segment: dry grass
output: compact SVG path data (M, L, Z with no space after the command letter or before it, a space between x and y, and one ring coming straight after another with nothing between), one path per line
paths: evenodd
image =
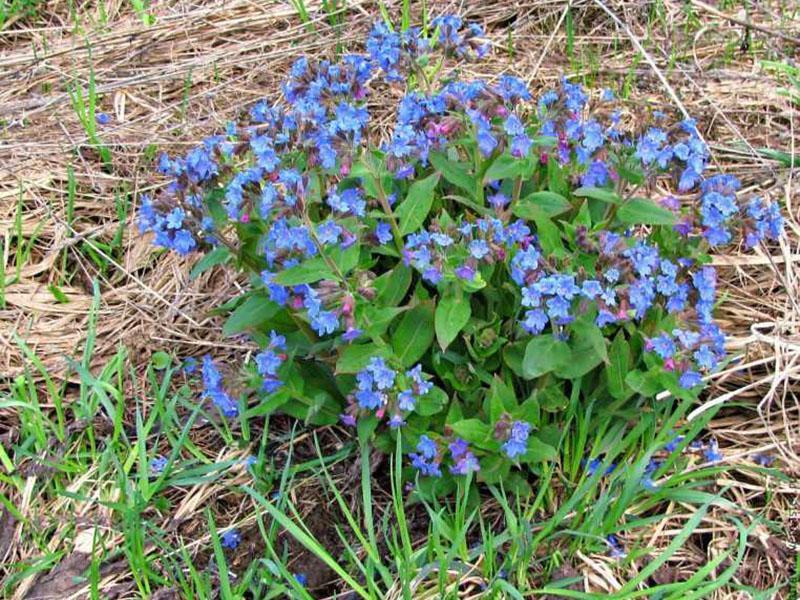
M291 62L300 54L330 54L337 43L358 47L378 8L370 1L348 2L344 29L331 28L316 5L314 31L302 25L290 5L238 0L223 2L156 2L156 24L145 28L126 1L108 0L104 26L96 2L78 5L82 27L76 27L66 2L48 2L37 19L15 23L0 35L0 228L6 282L0 318L0 372L6 385L27 368L13 336L23 337L55 377L65 372L66 360L80 352L87 337L93 279L98 279L102 291L93 362L102 366L124 343L138 369L156 350L167 348L182 356L225 347L233 355L244 350L236 340L222 340L213 308L240 291L242 282L219 270L190 281L191 262L157 252L129 226L111 254L105 248L120 228L114 195L130 203L130 223L139 193L159 184L152 174L154 149L174 151L197 143L258 98L275 96ZM740 360L716 378L707 395L710 405L726 404L710 426L728 457L746 461L756 453L771 453L790 480L777 482L744 468L730 471L719 481L741 505L786 525L787 538L758 530L737 582L764 588L786 573L800 544L797 497L800 492L800 329L800 201L798 173L756 152L764 147L796 153L800 143L796 106L778 92L779 82L761 66L762 59L780 56L798 58L800 25L780 19L788 1L756 2L749 11L692 1L691 16L684 1L664 0L657 18L655 2L573 0L574 54L566 56L565 1L525 0L518 2L429 2L432 13L459 12L486 24L496 45L492 61L469 66L469 71L488 77L505 71L516 72L539 91L566 74L587 75L594 86L630 87L627 109L633 119L654 108L690 112L714 152L714 169L738 174L747 188L784 202L788 228L780 245L746 253L735 248L716 258L727 299L718 315ZM90 64L98 83L99 109L114 117L97 134L112 155L111 169L106 169L72 108L67 89L72 80L88 86ZM711 510L702 527L707 545L687 544L670 563L668 577L679 578L727 547L734 539ZM600 558L582 556L576 565L587 590L614 590L614 569ZM179 515L187 516L209 503L220 491L210 488L174 498ZM665 547L688 513L679 511L652 532L651 548ZM12 435L17 423L13 410L0 408L0 434ZM70 167L75 170L74 219L69 220ZM30 253L15 273L20 244L18 229ZM63 304L48 288L55 284L70 300ZM24 557L32 550L12 547L7 556ZM48 506L51 517L75 506ZM126 579L123 571L108 574L111 583ZM729 591L725 598L745 598L744 592ZM508 53L509 29L513 32L513 57ZM465 583L464 599L477 589ZM758 29L744 29L742 20L757 24ZM622 30L610 12L630 29Z

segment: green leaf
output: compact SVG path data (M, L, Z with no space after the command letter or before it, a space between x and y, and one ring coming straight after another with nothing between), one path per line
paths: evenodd
M645 372L637 370L629 372L625 378L625 383L640 395L652 397L663 391L664 387L661 382L661 373L662 369L657 366L652 369Z
M617 216L623 223L630 224L663 225L673 225L676 221L675 215L669 210L655 203L649 199L643 198L632 198L620 206L617 212Z
M376 416L372 414L368 414L360 417L357 423L357 434L359 442L363 445L368 443L380 422Z
M452 423L450 426L455 434L466 442L480 446L490 439L491 435L491 427L478 419L473 418L471 419L466 419Z
M449 397L445 391L438 387L433 387L428 393L418 399L415 407L414 412L422 416L430 416L439 413L442 409L446 407L449 401Z
M561 412L568 406L569 400L561 388L561 384L555 384L537 391L536 395L536 399L542 409L548 412Z
M224 336L230 336L235 335L250 329L257 329L276 315L282 309L279 305L273 302L267 297L261 294L255 294L244 301L234 310L228 318L223 326L222 332Z
M272 282L279 285L290 286L312 283L325 279L334 279L335 277L333 272L322 257L315 257L278 273L273 277Z
M511 465L509 461L499 454L489 455L481 458L480 465L480 469L478 476L480 480L490 485L498 484L502 482L506 481L510 471Z
M571 203L562 195L551 191L543 190L528 195L518 200L512 209L513 214L520 218L532 220L542 214L549 217L553 217L568 211L572 208Z
M383 335L386 331L391 323L398 315L406 310L406 307L385 307L372 304L358 306L356 314L357 322L363 323L367 335L373 338Z
M524 159L515 158L508 153L505 153L496 157L486 171L483 181L488 182L510 178L516 178L524 175L529 166L529 162Z
M387 347L379 347L375 344L370 343L366 344L350 345L343 346L340 350L339 357L336 363L336 374L354 374L366 367L369 362L371 357L376 356L384 358L388 358L393 354Z
M564 253L564 248L561 236L561 230L553 223L551 219L544 215L533 218L536 225L536 232L542 249L546 255L559 255Z
M160 351L153 354L151 358L151 362L154 368L158 370L162 370L167 368L171 364L172 360L168 353Z
M600 329L590 322L586 326L573 328L573 334L569 344L571 356L568 360L554 369L554 373L559 377L566 379L575 379L584 375L607 359L606 341Z
M306 260L299 264L276 274L272 281L278 285L291 286L312 283L325 279L338 279L338 274L329 266L328 261L334 263L342 275L346 274L357 265L360 253L360 246L356 244L344 250L337 247L326 249L326 257L319 256Z
M622 201L621 197L616 193L609 189L597 187L581 187L573 192L573 196L590 198L613 204L620 204Z
M509 386L499 377L495 375L492 380L491 387L489 393L489 413L491 422L497 422L501 417L504 412L513 413L517 408L517 400L513 389Z
M469 295L463 296L459 293L456 295L448 295L441 298L435 312L435 329L436 337L441 348L445 350L468 322L471 316L471 308Z
M606 373L609 392L614 399L623 399L629 396L629 388L626 386L625 379L630 369L630 351L628 343L623 332L619 330L611 345L609 355L609 363L606 369Z
M549 190L565 196L569 194L570 185L565 176L566 171L560 164L552 154L548 160L547 168L548 186Z
M539 437L531 435L528 440L527 451L521 456L519 461L529 463L550 461L556 459L558 455L556 449L538 438Z
M374 280L374 287L377 293L376 302L383 306L397 306L403 299L406 295L412 280L412 272L410 268L400 261L394 268Z
M429 159L434 168L450 183L460 188L468 193L470 197L474 199L476 187L476 179L469 173L465 167L458 163L448 160L444 154L437 152L430 153Z
M230 250L225 246L221 245L202 257L192 268L190 272L190 279L194 280L205 271L217 265L224 264L230 257Z
M523 340L505 345L503 349L503 359L506 365L511 369L513 373L519 377L523 377L523 360L526 344Z
M403 367L413 366L425 353L431 345L434 339L434 308L432 302L423 302L405 313L392 337L392 346Z
M399 221L399 228L403 236L418 230L423 224L431 208L433 201L434 191L439 180L439 174L435 173L412 184L404 201L396 209L395 214Z
M522 363L522 373L524 378L533 379L562 366L570 360L570 349L566 342L557 339L551 334L545 334L531 338L527 345Z

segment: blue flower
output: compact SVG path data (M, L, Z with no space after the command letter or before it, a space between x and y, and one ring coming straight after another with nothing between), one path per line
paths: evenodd
M438 450L436 443L427 436L428 435L421 435L416 448L419 453L424 457L428 459L432 459L436 457Z
M339 327L339 320L335 313L328 311L323 311L321 310L314 313L309 312L312 327L319 336L331 334Z
M241 535L236 529L232 529L223 533L220 539L222 547L233 550L237 548L241 541Z
M715 354L707 344L702 344L693 354L693 356L697 365L702 369L710 371L714 370L716 368L718 360Z
M480 469L480 465L478 460L472 452L467 451L467 452L460 456L455 460L455 464L450 467L451 473L458 475L466 475L470 473L478 472Z
M195 183L202 183L218 173L218 169L217 165L213 160L208 150L204 147L198 147L188 153L186 157L186 172L190 180Z
M175 233L172 243L172 248L181 255L186 255L193 251L197 247L197 243L192 234L187 229L178 229Z
M517 115L512 112L507 118L504 124L504 129L506 133L510 136L516 136L525 134L525 129L522 123Z
M414 410L416 403L416 398L414 395L412 390L402 390L398 395L398 407L402 410L406 411L410 411Z
M718 445L716 439L712 438L708 445L703 452L705 460L710 463L715 463L723 461L724 457L719 451Z
M402 80L402 74L398 68L401 58L401 40L399 35L389 30L388 26L383 21L377 21L373 26L367 39L366 48L372 60L385 74L385 78L389 81L398 81Z
M593 160L590 164L585 173L581 177L581 185L588 187L597 187L605 185L609 179L609 174L605 162L601 160Z
M526 311L524 320L521 322L521 326L529 333L533 335L537 335L543 331L550 320L544 310L540 309L535 309L533 310Z
M524 421L516 421L512 423L509 439L502 446L504 451L509 458L514 459L523 454L527 451L527 443L532 425Z
M514 103L520 100L529 101L532 97L525 83L520 79L516 77L508 75L502 75L495 89L496 91L507 103Z
M412 466L416 469L423 475L438 477L442 474L439 466L440 460L436 443L427 436L423 434L420 438L416 448L418 453L409 454L412 461Z
M97 113L95 118L97 123L101 125L105 125L109 123L110 122L110 118L108 114L101 112Z
M662 359L666 360L673 357L676 351L676 347L674 342L668 334L662 334L650 340L652 348Z
M684 440L686 436L679 435L674 438L667 443L664 447L665 450L670 453L674 452L677 448Z
M334 130L338 132L358 134L367 124L368 114L366 108L343 102L337 106L335 113L335 119L333 123Z
M564 98L564 103L567 108L574 113L580 112L583 108L588 100L588 98L580 84L571 84L566 78L562 78L562 91Z
M527 156L533 143L533 142L528 136L523 134L524 135L518 135L513 137L510 149L511 155L516 158L523 158Z
M209 355L204 355L202 365L203 397L210 399L219 409L223 415L230 418L237 416L239 412L238 404L228 395L223 386L223 378L213 361Z
M390 418L388 422L389 428L396 429L402 427L406 425L406 421L402 417L402 415L398 414L393 414Z
M660 466L660 462L655 460L651 459L645 469L641 482L643 487L649 491L653 491L657 490L659 486L655 482L652 477L656 470L657 471Z
M490 251L490 249L486 241L480 239L476 239L471 241L469 245L469 251L472 256L478 260L482 259L488 255Z
M359 338L363 333L362 329L352 328L348 328L342 336L342 340L346 342L351 342Z
M344 214L352 214L359 217L365 217L366 202L357 188L349 188L340 193L335 190L330 190L327 197L327 204L335 211Z
M196 358L192 357L187 357L183 362L182 368L185 374L190 375L196 372L197 366L197 362Z
M387 390L393 387L397 373L397 372L387 367L384 360L379 357L372 357L367 368L373 376L374 382L377 388L381 390Z
M297 573L293 575L293 576L295 580L300 586L305 587L307 584L307 577L305 574L301 573Z
M161 475L166 467L168 463L168 459L162 455L158 455L151 460L149 465L151 474L156 475Z
M702 384L702 378L700 374L695 371L691 370L687 370L680 376L679 380L679 384L685 389L690 389Z
M490 195L487 199L490 205L496 209L502 209L510 203L510 198L501 192L497 192L497 193Z
M625 550L614 535L608 535L606 538L606 542L610 549L610 557L617 559L621 559L626 558L627 554Z
M583 124L583 138L581 144L590 153L595 151L603 146L604 142L604 136L603 129L597 121L591 120Z
M317 237L321 244L326 245L337 244L342 234L342 227L333 221L325 221L317 226Z
M639 140L637 144L635 155L638 158L646 165L653 163L658 157L667 138L666 134L663 130L656 128L650 128Z

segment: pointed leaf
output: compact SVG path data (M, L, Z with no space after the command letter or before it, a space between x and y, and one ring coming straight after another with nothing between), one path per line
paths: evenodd
M459 297L456 295L451 295L441 298L435 312L435 331L437 340L440 346L443 350L447 348L457 335L469 321L471 314L471 309L469 296Z

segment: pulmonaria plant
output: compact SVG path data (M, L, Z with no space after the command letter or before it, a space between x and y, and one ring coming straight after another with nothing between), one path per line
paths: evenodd
M229 419L280 411L316 424L340 423L357 428L360 440L390 452L400 442L422 484L446 492L458 477L473 473L480 481L524 484L525 471L555 458L559 433L554 415L572 401L637 406L665 389L678 398L695 398L706 376L725 360L725 337L714 318L716 275L707 251L740 241L748 248L780 237L783 222L777 204L743 196L734 176L707 174L708 150L693 120L670 125L660 112L648 124L632 123L608 91L594 95L568 80L535 98L521 79L505 74L493 82L459 79L450 62L482 58L489 50L481 27L448 15L434 20L426 30L411 28L399 33L381 21L370 31L365 54L344 55L337 63L298 58L282 87L283 101L255 103L241 118L182 157L161 156L157 169L171 180L156 197L142 197L138 225L159 245L182 254L205 252L195 271L224 263L251 274L251 289L228 303L227 335L248 334L263 349L243 368L202 360L204 395ZM390 135L381 136L371 126L368 102L399 97L389 86L404 88Z

